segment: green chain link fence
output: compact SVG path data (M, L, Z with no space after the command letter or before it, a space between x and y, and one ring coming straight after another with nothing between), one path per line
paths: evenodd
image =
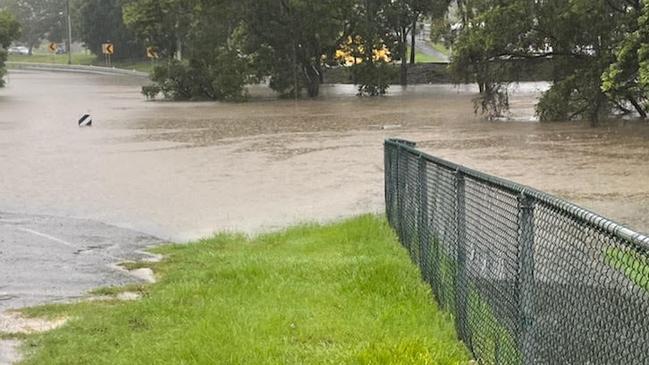
M572 204L539 191L442 160L418 151L414 143L401 140L386 140L385 145L385 194L388 219L431 287L440 305L454 315L458 333L480 364L649 364L649 238Z

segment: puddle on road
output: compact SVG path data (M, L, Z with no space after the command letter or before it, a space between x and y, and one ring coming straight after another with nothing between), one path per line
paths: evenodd
M326 220L383 209L382 141L394 136L413 140L430 153L560 195L638 229L649 232L648 162L649 158L649 125L630 122L593 128L579 123L545 124L530 122L483 122L474 115L471 101L475 91L470 87L456 88L449 85L422 85L403 90L393 87L391 96L379 98L358 98L352 85L325 87L321 99L304 101L256 99L242 104L146 102L139 92L139 81L123 77L26 72L11 72L8 89L0 91L0 169L6 172L0 181L0 210L89 218L183 242L221 230L256 232L306 220ZM513 96L514 118L529 120L540 84L523 84ZM81 130L75 125L79 114L91 111L96 126Z

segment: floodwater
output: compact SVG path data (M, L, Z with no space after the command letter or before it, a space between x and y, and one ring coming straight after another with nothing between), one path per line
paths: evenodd
M534 101L543 84L523 84L511 100L516 122L485 122L473 114L474 88L443 85L392 89L390 97L358 99L352 86L327 86L320 99L301 101L268 99L263 91L253 90L257 98L242 104L146 102L139 92L143 79L102 75L11 71L7 88L0 90L0 212L82 218L131 229L168 240L187 241L225 230L256 232L305 221L324 221L383 209L382 141L393 136L417 141L420 147L432 154L556 194L638 230L649 232L649 123L615 121L596 128L580 123L543 124L531 121ZM80 130L75 121L87 110L93 115L95 126Z

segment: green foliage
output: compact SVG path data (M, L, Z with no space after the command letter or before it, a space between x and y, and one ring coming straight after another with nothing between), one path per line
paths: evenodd
M352 76L358 86L359 95L378 96L385 95L390 85L389 82L394 76L395 69L388 64L383 62L365 62L351 67Z
M635 100L631 87L616 88L617 80L628 80L627 70L631 67L625 54L632 53L628 46L619 56L623 62L609 70L609 65L615 61L615 50L620 48L626 34L637 27L638 7L632 2L613 2L605 0L574 0L568 1L554 0L533 2L522 0L504 2L493 0L465 0L460 2L459 12L462 22L453 47L452 68L460 80L477 80L484 99L497 98L501 94L489 92L509 83L508 76L501 68L503 61L516 60L521 65L527 60L550 59L554 67L553 84L537 106L537 112L541 120L587 119L595 121L610 114L612 107L624 111L630 98ZM488 113L500 114L489 106ZM608 69L610 74L602 80L602 76Z
M457 339L451 317L438 309L428 288L384 219L372 216L364 216L333 225L306 225L249 239L240 235L221 235L196 243L163 247L155 250L165 256L165 261L152 265L160 281L147 289L133 288L145 296L139 301L122 303L111 301L51 306L28 311L33 314L72 318L64 327L49 333L31 336L24 342L30 353L25 364L261 364L466 364L469 359L466 349ZM109 288L97 292L103 295L116 295L120 290Z
M161 91L166 98L177 100L215 100L240 101L246 98L245 85L249 78L248 71L248 60L234 51L223 48L214 56L214 61L204 60L199 61L193 59L188 62L181 62L173 59L162 65L155 67L151 77L152 81L156 83L156 89L149 87L143 88L143 94L151 99ZM158 92L154 92L157 88Z
M122 0L123 6L123 19L125 23L137 36L140 41L147 47L156 47L163 58L174 56L177 52L182 51L183 45L191 31L193 19L201 9L201 3L210 6L208 1L194 0ZM213 1L213 7L220 5L221 1ZM218 19L214 19L214 25L218 25Z
M303 0L249 0L245 7L244 25L248 52L255 55L255 67L260 76L270 76L270 87L284 96L298 97L304 87L311 98L319 94L319 87L323 79L323 66L325 59L332 59L338 46L346 37L346 24L353 2L342 0L323 0L319 1Z
M131 30L127 29L123 21L121 0L84 0L80 3L79 14L79 23L80 39L84 42L86 47L92 51L95 55L102 56L102 43L111 42L115 45L115 52L112 56L113 59L143 59L145 56L145 47L141 42L137 41L135 35Z
M142 87L142 93L148 100L152 100L156 98L160 93L162 88L158 85L146 85Z
M255 70L250 68L252 56L243 52L243 46L241 2L234 0L209 1L205 0L177 1L169 1L129 0L124 7L124 20L139 36L145 44L156 47L164 62L153 71L152 79L166 97L176 100L242 100L246 98L245 84L254 80ZM182 50L183 62L171 58L178 55ZM152 90L148 88L142 92L151 97Z
M4 77L6 72L5 67L5 63L7 59L7 52L6 50L10 45L20 34L20 26L12 14L4 10L0 10L0 87L4 87Z
M358 2L350 16L356 23L351 33L352 39L358 39L360 44L357 50L356 57L360 58L361 63L352 66L351 72L354 82L358 87L359 95L379 96L386 93L391 79L394 77L394 69L384 62L375 59L373 50L379 50L394 45L394 39L389 29L389 19L391 2L383 0L364 0Z
M20 34L21 30L20 25L15 18L10 12L6 11L0 10L0 48L7 49L11 44Z
M6 71L5 64L7 57L7 53L5 49L0 48L0 87L4 87L5 86L5 82L4 77L6 75Z
M633 109L645 119L649 111L649 1L638 2L638 6L628 12L628 20L621 30L625 35L616 47L615 62L611 64L602 76L602 89L607 95L623 112L628 113Z
M40 45L43 39L59 42L64 38L65 33L65 15L66 4L65 0L0 0L0 9L4 8L14 15L20 24L22 30L20 38L17 39L31 49Z
M157 47L162 58L179 58L181 51L183 62L166 62L154 71L153 78L163 94L174 99L240 100L246 97L245 87L246 82L266 80L271 88L286 97L299 97L303 90L311 97L317 96L324 78L323 67L336 65L335 52L350 39L359 40L356 57L365 65L354 70L362 94L380 95L385 93L391 76L391 69L381 64L374 65L374 51L391 45L394 39L387 26L390 10L396 11L397 4L387 0L325 0L321 1L303 0L220 0L216 1L198 0L125 0L123 10L124 21L145 44ZM407 10L409 23L434 7L424 0L404 0L398 10ZM435 0L432 4L447 1Z
M489 303L480 297L479 293L474 286L470 286L468 292L469 299L467 307L468 315L468 325L470 326L472 335L472 345L477 359L486 364L496 364L500 363L509 364L521 364L521 358L516 341L516 337L512 332L502 325L500 321L496 317L494 309Z
M384 5L385 21L385 27L390 30L393 40L391 47L393 54L397 56L396 58L401 61L400 68L400 81L401 85L407 85L408 57L408 46L410 41L410 64L416 62L416 54L414 53L415 39L414 34L418 22L423 15L432 15L433 19L438 19L445 15L451 1L449 0L397 0L388 2Z

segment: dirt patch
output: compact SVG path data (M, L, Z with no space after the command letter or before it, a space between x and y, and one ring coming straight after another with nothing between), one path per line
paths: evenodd
M49 331L57 328L63 325L67 320L66 318L62 318L51 320L40 318L27 318L17 312L6 312L0 314L0 333L15 334L31 334Z
M55 329L63 325L68 320L64 318L50 320L39 318L27 318L17 312L5 312L0 314L0 333L13 335L24 334L31 334L45 332ZM0 365L11 364L18 363L21 359L19 350L20 342L16 340L0 340Z
M133 301L138 300L142 297L141 296L139 293L131 292L125 292L117 294L117 299L123 301Z

